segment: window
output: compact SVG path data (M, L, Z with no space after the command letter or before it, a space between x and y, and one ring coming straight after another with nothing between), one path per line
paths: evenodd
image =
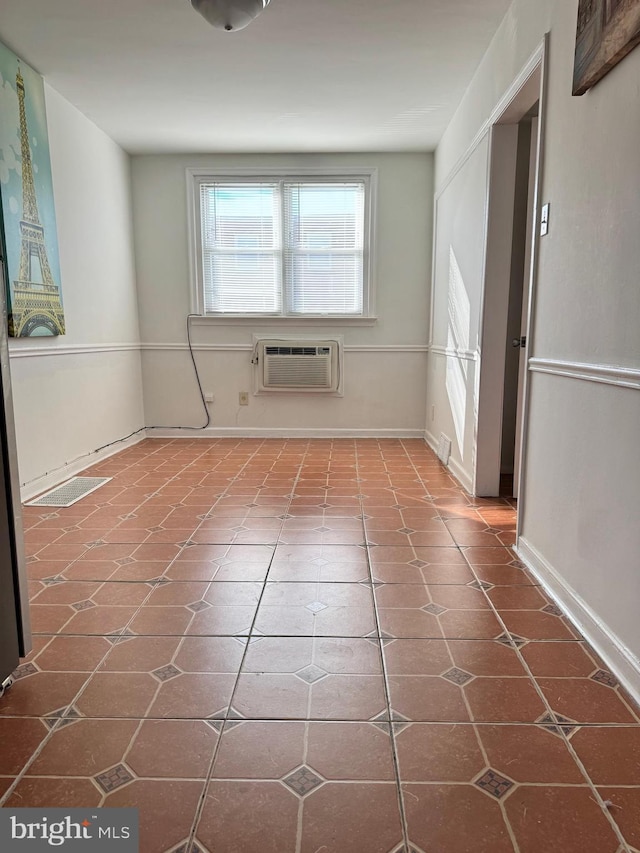
M335 317L354 318L370 316L370 269L371 175L331 176L327 175L258 177L207 176L195 175L195 196L198 303L199 312L210 316L295 317Z

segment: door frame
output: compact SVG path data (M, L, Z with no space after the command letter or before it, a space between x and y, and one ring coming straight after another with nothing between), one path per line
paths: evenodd
M485 230L485 254L479 337L479 367L476 379L476 398L477 403L474 472L474 494L480 496L498 496L500 489L504 371L506 355L508 306L511 274L513 207L515 196L517 138L518 124L535 104L539 101L539 131L537 147L537 171L534 183L534 208L531 263L528 273L529 303L527 322L527 360L533 356L534 336L535 296L538 273L539 240L538 227L543 169L549 33L544 39L494 110L489 121L490 149ZM521 426L520 469L520 484L518 496L518 530L523 513L526 473L527 428L529 408L529 382L527 369L525 373Z
M527 218L524 251L525 264L520 279L520 288L522 299L520 314L520 321L517 334L527 336L529 321L530 274L532 258L535 214L534 203L536 172L538 161L539 116L531 117L530 130L526 212ZM515 419L513 487L512 496L518 497L520 478L520 450L522 442L522 419L524 399L524 392L528 362L528 350L525 340L525 346L518 349L518 374Z

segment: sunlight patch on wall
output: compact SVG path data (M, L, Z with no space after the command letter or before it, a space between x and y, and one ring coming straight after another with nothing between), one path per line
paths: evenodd
M449 260L447 349L456 353L465 353L469 350L470 336L470 302L458 262L453 247L450 247ZM460 458L464 459L464 430L467 400L467 385L468 363L466 358L454 355L447 355L446 388L451 410Z

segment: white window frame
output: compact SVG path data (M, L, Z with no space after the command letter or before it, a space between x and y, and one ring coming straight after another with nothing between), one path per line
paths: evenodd
M281 321L288 324L311 325L372 325L376 322L375 305L375 248L378 169L373 167L359 168L339 168L245 169L191 167L186 169L191 308L191 312L198 315L194 323L241 324L273 324ZM200 188L202 184L214 182L255 181L265 180L310 181L314 179L330 182L356 180L365 182L363 280L363 310L361 315L331 314L291 314L287 313L255 314L248 313L234 314L205 313L203 279L203 258L200 215Z

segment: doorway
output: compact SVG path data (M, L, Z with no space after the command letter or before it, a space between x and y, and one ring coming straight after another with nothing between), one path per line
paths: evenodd
M529 114L522 119L518 126L518 145L517 149L511 271L506 338L502 431L500 496L517 498L519 489L524 387L527 363L527 340L530 280L535 216L535 199L537 156L539 129L539 102L535 103Z
M537 228L543 125L543 94L545 45L543 45L507 94L494 114L490 134L489 175L487 193L486 246L480 337L480 361L477 383L477 422L474 494L481 496L497 496L504 494L518 498L522 492L521 462L525 445L527 363L531 353L531 326L537 253Z

